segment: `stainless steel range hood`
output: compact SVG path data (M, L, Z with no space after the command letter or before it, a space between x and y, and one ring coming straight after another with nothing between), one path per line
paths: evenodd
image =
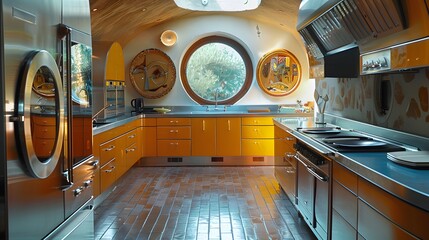
M361 70L359 63L359 54L345 53L352 50L356 53L356 48L367 51L376 49L369 49L365 47L390 35L403 31L406 27L405 15L406 7L411 4L415 5L415 2L424 2L424 0L418 1L412 0L319 0L304 0L301 4L298 19L297 29L303 38L308 50L310 57L314 58L316 63L321 63L325 65L323 77L356 77L357 73ZM326 74L326 65L336 65L341 62L344 67L349 68L350 74ZM331 59L335 59L340 61L332 63ZM338 54L340 57L331 57ZM347 58L340 56L342 55L347 56Z

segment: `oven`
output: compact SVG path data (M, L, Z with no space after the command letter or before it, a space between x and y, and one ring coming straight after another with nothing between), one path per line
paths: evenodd
M297 162L297 206L300 213L311 229L319 239L328 239L328 230L330 226L329 212L331 185L330 187L331 167L331 160L302 142L298 141L295 146L296 150L295 158Z

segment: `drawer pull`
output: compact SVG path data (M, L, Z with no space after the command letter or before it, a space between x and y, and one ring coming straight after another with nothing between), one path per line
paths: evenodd
M205 131L205 120L202 121L203 127L203 129L201 130Z
M231 131L231 124L230 120L227 121L228 125L228 131Z
M112 166L111 169L105 170L103 170L107 173L111 173L115 168L115 166Z
M136 137L136 135L134 134L127 137L131 139Z
M87 180L85 181L84 182L84 187L87 188L91 185L93 181L91 180Z
M126 149L126 153L131 152L133 152L137 149L133 148L130 148L132 149Z
M116 146L112 145L111 146L103 149L103 151L112 151L112 150L116 148L114 147Z
M285 140L288 141L293 141L296 139L292 137L286 137Z
M256 132L260 131L258 129L254 129L255 133Z
M178 133L180 131L178 130L171 130L168 132L173 133Z
M177 142L175 143L170 143L170 145L174 145L177 146L180 144Z
M177 120L175 121L171 120L170 123L173 123L178 124L180 122Z

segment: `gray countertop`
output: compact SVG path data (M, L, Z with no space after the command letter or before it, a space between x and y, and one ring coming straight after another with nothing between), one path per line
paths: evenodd
M320 151L330 151L330 157L334 160L345 166L363 178L378 186L386 191L411 204L429 212L429 169L416 169L403 166L395 163L387 159L387 154L384 152L379 152L373 153L369 152L349 153L339 153L325 146L297 131L298 128L315 127L322 127L327 125L316 125L313 118L275 118L275 124L294 135L298 139L305 142Z
M173 118L175 117L182 118L215 117L262 117L266 116L283 117L301 117L305 118L313 115L313 112L309 113L293 113L271 112L250 112L242 110L213 111L209 111L191 110L187 111L182 109L163 114L159 113L140 113L142 114L129 113L119 116L115 118L110 118L98 123L94 125L93 130L93 136L103 132L114 128L141 118Z

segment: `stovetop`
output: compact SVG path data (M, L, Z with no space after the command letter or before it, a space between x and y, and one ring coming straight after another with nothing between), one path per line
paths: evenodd
M356 131L347 129L343 129L338 127L319 127L317 128L302 128L298 129L299 132L338 152L384 152L403 151L406 150L402 147L386 141L372 137Z

